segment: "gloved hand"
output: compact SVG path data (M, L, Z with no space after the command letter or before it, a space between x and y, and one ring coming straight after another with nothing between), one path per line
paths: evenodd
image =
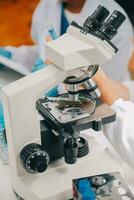
M3 48L0 48L0 55L9 59L13 58L12 57L12 53L9 51ZM4 65L0 63L0 67L4 67Z
M4 116L2 104L0 101L0 132L2 132L4 130L5 126L4 120Z
M58 96L58 87L57 86L55 87L49 91L46 95L46 96L50 97L54 97Z
M43 68L47 65L41 58L38 58L35 62L34 66L32 68L32 72L38 71L39 70Z
M9 51L3 48L0 48L0 55L1 55L7 58L11 59L12 57L12 53Z
M39 70L52 63L48 60L45 61L45 62L40 58L38 58L35 62L34 66L32 68L32 72L38 71ZM46 41L48 42L52 40L53 39L49 36L48 35ZM54 35L55 37L57 36L55 35ZM50 33L51 33L51 32L50 31ZM54 34L54 33L53 32L53 34Z

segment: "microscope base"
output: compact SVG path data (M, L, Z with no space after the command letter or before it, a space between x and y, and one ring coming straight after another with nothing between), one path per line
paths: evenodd
M79 177L84 177L98 174L102 173L106 173L116 171L121 171L121 167L117 161L114 158L107 147L106 149L103 144L95 137L87 135L87 133L85 134L81 134L82 136L83 137L87 139L89 143L90 153L86 156L82 158L78 159L77 163L73 165L67 165L62 158L52 163L47 170L47 171L42 174L37 174L33 175L29 174L28 173L22 176L15 176L13 172L11 172L11 178L13 189L16 193L17 194L19 199L22 200L64 200L62 199L67 200L72 198L72 179L75 179Z

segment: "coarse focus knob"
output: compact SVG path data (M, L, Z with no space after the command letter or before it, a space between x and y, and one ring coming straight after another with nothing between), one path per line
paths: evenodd
M20 152L20 156L21 162L23 166L26 170L27 172L32 173L40 173L44 172L47 168L49 161L49 156L47 152L43 150L42 149L41 145L35 143L32 143L27 145L22 149L22 151Z

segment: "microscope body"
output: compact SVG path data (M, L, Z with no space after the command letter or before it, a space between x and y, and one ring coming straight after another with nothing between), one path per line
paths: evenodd
M62 36L57 39L46 44L46 54L47 58L51 60L54 63L60 68L65 71L74 70L75 70L84 66L88 66L94 64L99 63L99 65L103 64L109 60L114 56L117 51L117 49L112 43L95 36L96 35L90 34L84 34L80 32L80 30L75 23L72 23L67 30L67 32Z
M77 136L77 131L79 137L81 131L91 128L98 131L100 130L101 125L113 122L115 119L115 112L109 107L103 103L97 105L94 113L83 118L79 118L68 123L68 117L64 119L66 123L60 123L62 128L58 129L53 128L53 119L57 117L53 111L46 113L46 101L43 108L45 110L44 114L38 103L38 108L36 111L37 105L38 101L42 94L46 93L51 89L73 75L81 69L87 67L92 64L101 64L111 59L117 51L117 48L99 32L94 34L87 32L88 19L82 28L74 23L69 27L67 33L55 40L50 42L46 45L47 58L51 60L53 64L46 67L3 88L3 100L8 146L10 171L13 190L23 199L28 200L61 200L71 198L71 180L79 177L92 175L106 172L116 171L120 169L118 162L116 162L110 152L94 137L87 134L82 134L82 137L89 142L90 153L83 157L79 158L76 163L76 157L73 159L66 157L64 162L63 157L65 153L63 149L65 146L63 139L69 139L70 143L70 135ZM107 30L109 30L109 24L104 24L103 29L108 36L111 36ZM43 115L44 120L41 123L37 110ZM69 94L72 98L72 91L70 86ZM24 150L22 158L20 155L23 150ZM38 173L34 174L35 171L44 173ZM49 113L49 118L45 114ZM32 143L32 148L28 145ZM90 21L94 22L93 17ZM64 163L66 160L69 164ZM50 155L52 156L48 156L48 150ZM28 153L32 151L32 155ZM79 81L81 81L81 74L80 77ZM96 91L95 86L93 91ZM91 130L86 133L92 132ZM31 160L25 159L30 158ZM47 167L49 168L45 171Z

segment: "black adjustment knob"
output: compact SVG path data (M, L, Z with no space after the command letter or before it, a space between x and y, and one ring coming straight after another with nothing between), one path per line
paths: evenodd
M77 157L80 158L87 155L89 152L89 148L88 141L84 138L80 137L80 139L79 137L77 141L78 145L78 153Z
M49 156L47 152L43 150L42 151L41 145L35 143L31 143L24 147L20 153L20 156L21 162L23 166L26 170L27 172L32 173L40 173L44 172L47 168L49 161Z
M64 154L65 162L68 164L72 164L76 163L77 159L78 151L78 147L77 143L74 138L68 138L65 143L64 146Z

